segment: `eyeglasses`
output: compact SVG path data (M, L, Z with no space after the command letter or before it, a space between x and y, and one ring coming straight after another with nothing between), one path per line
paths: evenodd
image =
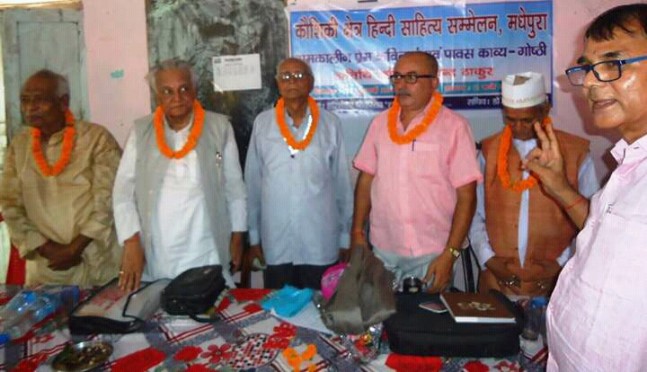
M436 78L436 75L426 74L420 75L414 72L412 72L405 74L395 73L388 77L391 83L391 84L395 84L400 81L405 80L403 81L409 84L414 84L421 78Z
M565 72L571 84L575 86L582 86L588 72L592 71L597 80L601 82L610 82L620 79L622 75L622 66L628 64L639 62L647 59L647 55L621 60L611 60L599 62L594 64L582 65L569 68Z
M302 80L309 76L309 74L304 72L284 72L276 74L276 78L281 81L286 82L287 82L291 80L298 81Z

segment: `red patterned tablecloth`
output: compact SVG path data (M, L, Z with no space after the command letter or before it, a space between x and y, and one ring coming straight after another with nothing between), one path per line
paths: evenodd
M357 364L338 336L319 333L309 329L296 327L271 315L262 309L258 303L270 291L253 289L235 289L229 291L216 310L223 320L212 324L197 323L187 318L169 316L160 311L145 326L141 332L124 335L71 336L63 317L55 317L34 332L34 336L23 342L9 344L0 348L0 370L27 371L48 371L55 356L71 341L102 340L111 342L114 348L111 358L99 370L132 372L143 371L227 371L236 370L269 371L293 371L294 364L290 364L285 349L290 347L296 356L303 356L298 366L300 371L380 371L391 370L385 366L388 349L375 361L367 365ZM405 360L407 372L422 371L439 368L444 371L520 371L520 366L516 359L482 359L478 360L427 358L417 360ZM308 358L307 347L314 344L315 354Z

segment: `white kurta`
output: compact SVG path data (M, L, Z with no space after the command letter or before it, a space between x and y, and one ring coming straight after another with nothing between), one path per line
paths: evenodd
M145 251L146 262L142 280L150 280L160 278L173 278L189 268L220 263L217 247L210 228L208 213L202 188L200 170L196 153L193 149L183 158L170 160L160 191L159 200L152 216L153 242ZM134 157L122 160L119 171L127 179L134 179L136 159L136 138L134 130L127 141L124 157ZM185 144L192 126L188 126L179 131L169 131L172 139L168 145L177 151ZM131 221L134 216L119 216L119 210L115 209L116 221Z

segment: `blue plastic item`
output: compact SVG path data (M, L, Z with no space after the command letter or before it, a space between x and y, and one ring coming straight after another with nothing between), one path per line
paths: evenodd
M300 311L311 301L313 294L313 290L308 288L304 289L300 289L290 286L285 286L273 296L263 301L261 305L265 310L270 311L273 309L277 314L283 317L290 317L295 315Z

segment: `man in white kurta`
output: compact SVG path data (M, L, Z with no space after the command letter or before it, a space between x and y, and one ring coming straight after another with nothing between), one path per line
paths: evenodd
M231 258L234 268L239 266L242 253L242 235L246 228L246 198L237 149L232 128L224 116L204 111L195 99L195 86L192 72L187 62L172 60L164 62L150 74L157 101L160 105L154 114L137 120L126 145L114 188L115 218L119 241L124 244L124 255L122 261L121 286L125 289L137 288L140 280L153 280L161 278L173 278L189 268L221 263L228 285L234 285L227 269Z

